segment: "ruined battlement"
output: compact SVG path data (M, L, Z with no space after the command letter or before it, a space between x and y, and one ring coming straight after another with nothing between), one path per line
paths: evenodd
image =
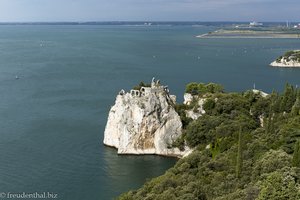
M156 81L154 77L151 82L151 86L149 87L142 87L138 90L134 89L130 90L130 92L125 92L125 91L123 88L119 93L119 95L123 95L122 96L126 94L130 94L132 98L133 97L146 97L151 95L152 94L166 93L168 96L170 91L169 92L168 86L164 86L160 84L160 80L158 80Z

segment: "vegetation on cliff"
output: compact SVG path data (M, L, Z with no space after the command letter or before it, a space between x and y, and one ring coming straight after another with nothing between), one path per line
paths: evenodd
M299 62L300 62L300 50L292 50L294 51L289 51L284 54L284 55L277 58L276 61L278 63L280 63L283 58L286 62L292 61Z
M192 83L187 84L185 92L194 95L201 95L211 93L218 93L223 92L223 86L219 84L213 83L208 83L208 84L192 82Z
M223 89L219 89L213 92L204 90L197 90L198 95L206 94L207 100L205 104L205 114L196 120L188 120L184 118L184 111L180 114L185 122L184 133L176 145L186 144L195 149L193 153L185 158L179 160L174 167L170 169L163 175L146 182L142 188L122 194L118 199L123 200L168 200L172 199L185 200L208 200L212 199L223 200L244 199L248 200L255 199L261 200L270 199L274 200L289 199L300 199L300 90L288 84L282 94L274 92L266 97L252 91L248 91L241 93L223 93ZM190 92L194 91L189 84L186 91Z
M151 84L149 83L140 82L139 85L134 86L133 89L135 90L139 90L143 87L151 87Z

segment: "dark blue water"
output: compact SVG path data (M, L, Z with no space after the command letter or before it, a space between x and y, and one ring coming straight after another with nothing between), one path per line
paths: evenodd
M123 88L127 90L141 81L150 81L154 76L162 80L181 101L185 84L192 81L205 82L215 82L223 84L227 91L239 91L251 88L255 82L257 88L270 92L274 89L281 90L286 82L300 85L300 69L284 69L268 67L268 64L287 50L300 48L300 39L199 39L194 36L217 29L214 27L168 26L152 26L148 27L128 26L64 26L28 25L24 26L2 25L0 31L0 192L28 193L35 192L52 192L58 194L59 199L74 200L90 199L88 200L110 199L127 190L139 187L148 179L159 175L174 164L176 160L155 156L118 156L115 150L102 146L103 134L108 112L119 90Z

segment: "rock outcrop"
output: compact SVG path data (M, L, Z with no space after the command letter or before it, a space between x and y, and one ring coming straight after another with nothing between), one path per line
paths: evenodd
M198 118L204 114L205 114L205 110L203 109L203 105L205 102L205 98L199 98L198 95L193 95L189 93L185 93L184 96L184 101L183 103L187 105L191 105L194 101L195 104L194 107L190 109L185 111L187 117L188 117L194 120L198 119Z
M117 95L115 104L110 110L104 134L104 144L118 149L118 154L153 154L169 156L175 156L179 157L187 154L190 150L181 151L177 148L172 148L171 145L182 133L182 125L180 117L176 112L173 106L175 105L176 97L169 94L168 86L163 86L157 81L153 79L150 87L142 87L138 90L132 90L128 93L123 90Z
M291 60L288 61L283 58L279 61L280 62L276 61L272 62L270 65L274 67L300 67L300 62Z
M258 94L262 97L266 98L269 94L262 91L263 90L252 89L252 91L254 94Z
M281 56L278 58L273 62L270 65L274 67L300 67L300 50L295 50L293 51L289 51L284 54L286 55Z

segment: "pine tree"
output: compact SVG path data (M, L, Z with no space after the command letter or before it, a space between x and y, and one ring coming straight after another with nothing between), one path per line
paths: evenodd
M238 150L237 155L236 170L236 177L239 178L240 178L242 167L242 161L243 163L242 154L242 130L241 126L239 131L238 138Z
M283 96L282 97L281 103L280 107L282 112L290 112L292 107L294 104L296 99L297 91L298 90L295 90L293 86L289 84L286 84Z
M278 113L282 110L280 110L281 100L280 96L277 92L273 91L271 94L271 108L274 113Z
M293 116L300 115L300 98L298 97L294 105L293 105L291 113Z
M272 133L274 133L274 113L272 108L273 102L270 104L269 111L269 115L267 121L266 127L265 129L267 134Z
M294 151L293 156L292 163L294 167L300 167L300 140L297 140L294 147Z
M212 159L216 159L215 158L220 152L220 150L219 139L215 139L217 140L212 144L214 145L211 145L211 147Z

